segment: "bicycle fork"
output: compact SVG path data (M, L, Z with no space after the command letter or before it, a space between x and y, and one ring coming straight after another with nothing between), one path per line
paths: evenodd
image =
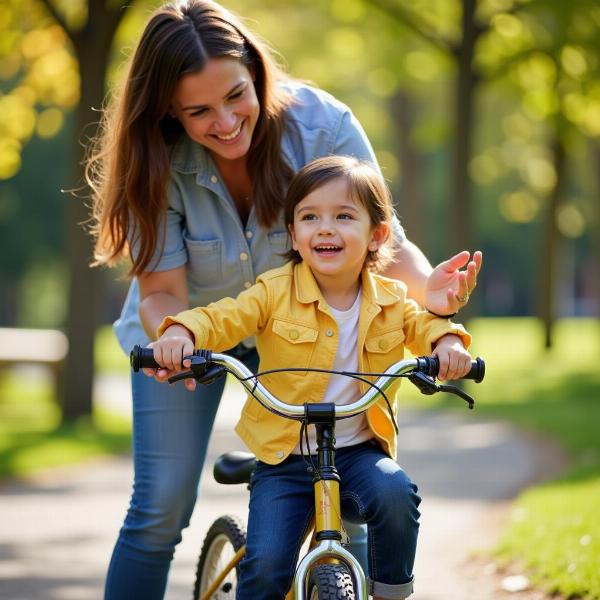
M339 488L340 480L335 464L335 440L334 436L335 418L335 410L332 404L306 404L307 422L315 424L317 436L317 469L313 480L315 504L315 538L317 543L303 558L297 568L294 584L294 600L306 600L306 593L311 570L318 561L342 562L349 570L353 580L356 600L368 600L366 580L362 567L355 557L341 545L342 536L341 505Z

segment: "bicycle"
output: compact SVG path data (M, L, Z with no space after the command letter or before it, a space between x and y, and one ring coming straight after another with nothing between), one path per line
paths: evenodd
M392 410L385 393L397 377L406 377L423 393L429 395L443 391L452 393L464 399L472 410L475 401L459 387L435 383L440 364L436 357L411 358L394 363L383 373L335 372L368 382L372 386L359 399L348 405L337 405L329 403L307 403L303 405L290 405L274 397L257 379L265 373L254 374L240 361L225 354L213 353L209 350L196 350L191 357L191 369L171 377L169 383L191 377L200 383L210 383L228 372L237 378L249 394L269 410L283 417L315 425L317 434L317 464L313 480L315 499L315 522L309 550L299 562L291 588L285 600L368 600L365 573L353 555L343 547L340 501L340 478L335 467L334 429L336 419L353 416L366 410L383 396ZM245 553L245 529L240 519L228 515L218 518L209 528L200 553L194 589L194 600L210 600L226 598L235 598L238 566ZM219 483L230 484L249 483L255 459L251 453L234 452L222 455L215 464L214 475ZM144 368L157 368L152 349L135 346L131 353L130 361L134 371ZM470 372L462 378L481 382L485 374L485 362L478 357L472 364ZM289 368L276 371L314 371L332 373L330 370ZM378 377L374 383L365 377Z

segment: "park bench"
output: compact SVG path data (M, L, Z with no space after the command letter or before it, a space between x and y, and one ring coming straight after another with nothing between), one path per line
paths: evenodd
M51 370L54 382L55 398L59 398L60 373L68 350L68 341L66 335L58 330L42 329L0 328L0 369L17 364L40 364L48 366Z

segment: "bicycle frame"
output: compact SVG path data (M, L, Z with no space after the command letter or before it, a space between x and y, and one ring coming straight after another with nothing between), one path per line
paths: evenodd
M285 600L306 600L311 569L316 563L326 560L334 560L344 563L352 575L356 600L368 600L366 577L360 564L354 556L341 545L342 533L340 491L340 479L335 466L334 432L336 416L357 414L365 410L379 399L379 390L371 388L353 404L339 406L325 403L296 406L281 402L256 380L252 380L253 374L239 360L224 354L212 353L211 362L222 365L241 379L241 384L264 405L292 418L305 418L307 423L314 423L317 431L317 469L313 480L315 509L315 543L301 560L297 568L292 586ZM377 380L376 386L384 392L395 380L393 376L411 371L420 365L419 359L408 359L396 363L386 370L386 374ZM200 600L209 600L226 576L245 555L242 547Z

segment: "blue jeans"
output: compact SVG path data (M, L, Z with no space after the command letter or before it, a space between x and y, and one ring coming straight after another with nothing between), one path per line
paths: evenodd
M387 598L407 598L412 592L414 559L416 550L420 499L416 487L396 462L387 456L376 441L336 450L336 466L341 478L340 496L344 518L353 522L368 523L368 573L369 593ZM246 555L240 564L237 600L282 600L291 586L301 546L314 516L314 501L312 474L308 472L304 460L298 456L291 456L280 464L274 466L259 462L252 478Z
M132 375L133 417L133 454L134 474L133 491L128 511L112 554L105 585L105 600L131 600L137 598L148 600L160 600L164 597L170 565L176 545L181 541L181 532L188 525L197 497L197 491L212 427L225 382L224 377L209 386L198 386L195 392L188 392L181 383L174 385L160 384L140 372ZM255 349L229 353L241 359L254 373L258 367L258 357ZM366 535L357 536L358 551L354 553L360 561L360 549L366 557Z

